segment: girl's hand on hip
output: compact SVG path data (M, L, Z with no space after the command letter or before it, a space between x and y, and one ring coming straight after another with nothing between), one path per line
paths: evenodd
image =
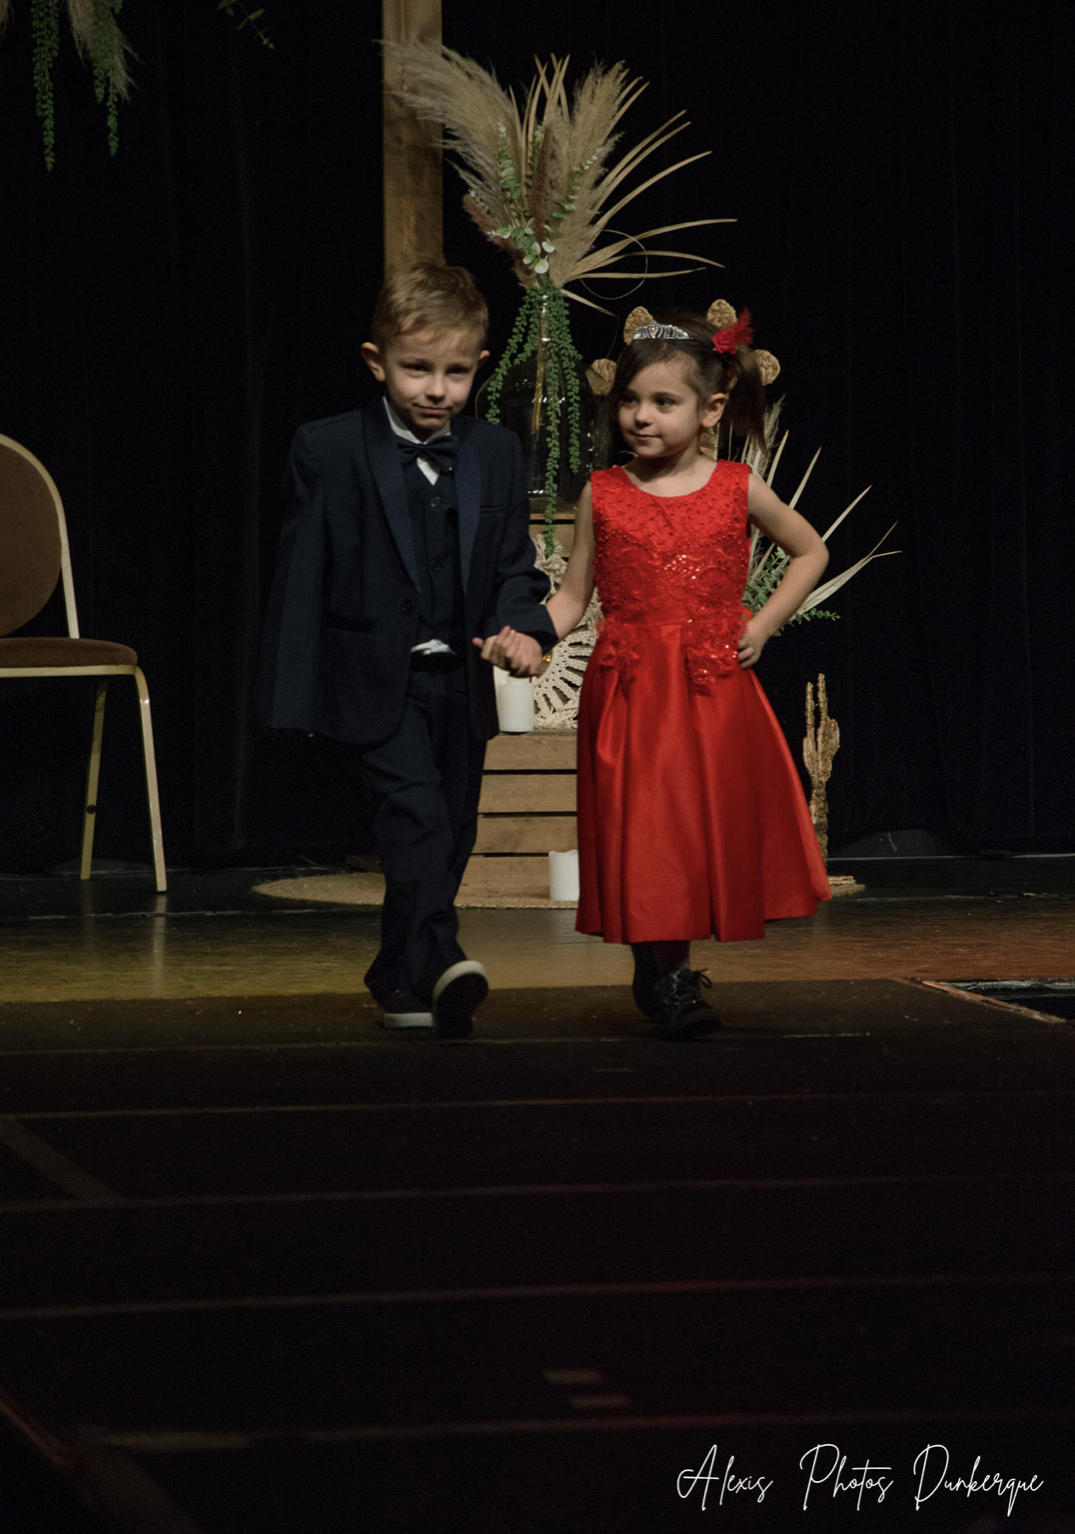
M756 614L748 623L738 642L737 659L742 669L750 669L756 664L761 655L769 635L758 621Z

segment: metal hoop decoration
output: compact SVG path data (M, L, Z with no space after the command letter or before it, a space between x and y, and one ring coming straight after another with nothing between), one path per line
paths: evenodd
M629 234L622 230L608 229L603 232L608 235L616 236L638 246L637 254L640 255L648 270L622 293L614 296L605 291L595 290L585 278L579 278L579 285L595 298L600 297L619 303L633 295L650 278L648 252L638 237ZM631 281L627 274L621 277L611 274L605 281ZM602 312L607 312L602 307Z

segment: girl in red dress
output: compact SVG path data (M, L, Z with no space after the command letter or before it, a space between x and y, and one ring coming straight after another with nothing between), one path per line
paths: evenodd
M760 939L766 919L811 914L830 891L795 764L753 669L767 641L817 584L829 557L818 533L741 462L712 460L700 448L701 434L727 416L740 436L761 437L764 430L763 383L750 349L747 313L733 327L717 333L693 316L642 326L622 353L608 400L633 457L625 465L594 474L578 505L573 549L564 581L547 608L561 639L580 623L596 582L605 620L587 670L579 708L578 809L580 887L577 930L631 945L635 959L634 998L661 1039L689 1039L713 1033L720 1020L700 994L705 975L688 967L691 939ZM791 557L779 587L754 616L742 604L753 523ZM510 630L499 637L507 664L516 663Z

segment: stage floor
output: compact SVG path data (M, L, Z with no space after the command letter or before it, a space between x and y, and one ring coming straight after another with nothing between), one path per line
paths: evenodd
M157 896L148 877L103 877L84 884L73 878L26 880L0 877L0 993L9 1001L336 993L367 1002L361 978L376 950L380 915L376 908L304 906L251 893L254 885L296 870L233 870L207 874L174 874L167 895ZM840 897L824 905L815 917L770 923L764 941L737 944L697 943L691 960L715 981L841 980L915 976L929 979L1064 976L1075 970L1075 856L988 861L979 859L868 860L831 866L864 884L864 894ZM464 945L487 965L494 991L629 984L631 962L626 950L574 932L574 911L561 910L468 910L461 913ZM495 996L482 1013L492 1023L498 1014Z
M83 1534L115 1526L139 1534L356 1534L662 1534L707 1523L748 1534L787 1534L788 1529L1064 1534L1075 1530L1072 1216L1075 1211L1075 1037L1065 1017L964 993L948 982L1070 978L1075 972L1075 858L848 863L866 889L806 920L774 924L761 944L696 946L726 1027L716 1040L676 1047L651 1040L630 1002L625 954L573 933L571 911L466 911L463 938L494 983L474 1040L452 1045L383 1033L359 981L376 941L376 911L298 907L249 894L266 870L175 876L166 898L137 878L0 880L0 1406L13 1429L0 1466L0 1528L34 1534ZM94 1514L66 1491L74 1482L98 1505Z

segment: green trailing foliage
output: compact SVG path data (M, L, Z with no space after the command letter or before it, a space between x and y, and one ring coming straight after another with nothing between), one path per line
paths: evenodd
M554 530L561 449L561 409L566 409L569 461L572 471L578 473L581 461L581 419L579 370L583 360L571 337L566 294L546 278L539 278L535 285L527 289L505 351L487 387L485 409L489 421L500 422L500 398L510 367L523 363L543 349L544 375L538 382L539 408L543 409L546 454L544 469L544 544L546 556L552 555L555 538Z
M109 153L115 155L118 148L118 102L129 94L130 78L127 67L128 45L117 20L125 0L30 0L35 112L41 123L44 155L47 170L54 168L56 141L54 67L59 54L61 11L65 14L80 55L90 60L96 101L104 106ZM218 0L217 8L237 23L237 30L249 27L262 45L272 49L272 41L260 23L265 8L248 9L243 0ZM0 29L11 10L11 0L0 0Z
M743 597L744 604L754 613L758 612L778 587L790 561L790 557L781 550L771 548L769 554L760 565L752 569ZM808 620L819 618L838 620L841 615L831 610L813 607L806 610L799 610L792 614L775 634L779 634L783 629Z
M31 0L31 19L33 50L33 73L36 115L41 122L45 162L48 169L52 170L55 159L55 112L53 88L53 67L59 51L59 0Z
M105 105L109 154L115 156L118 148L118 101L122 89L125 93L126 70L124 60L125 45L116 20L124 0L94 0L93 39L91 52L96 103Z
M54 71L60 48L60 12L65 12L79 53L90 60L96 101L105 107L107 137L110 153L115 155L118 145L118 100L127 95L130 83L126 62L128 46L116 21L124 0L31 0L30 6L35 104L36 114L41 122L44 156L47 169L54 168L56 141Z

